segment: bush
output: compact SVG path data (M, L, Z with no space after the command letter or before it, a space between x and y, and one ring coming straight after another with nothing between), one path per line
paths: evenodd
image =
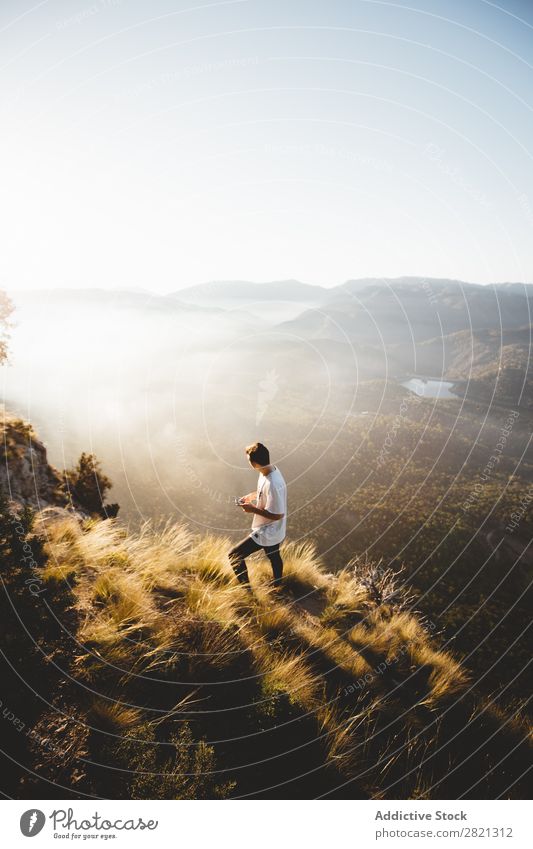
M117 746L108 748L109 765L128 770L129 776L128 796L132 799L218 799L226 797L232 788L232 783L216 781L214 749L203 740L195 741L188 723L184 723L178 732L172 732L164 746L158 744L153 727L147 724L136 727L131 733L131 738L123 738Z
M7 347L9 339L9 330L11 326L10 318L14 310L13 303L5 291L0 291L0 364L4 363L8 357L8 351Z
M102 472L100 463L94 455L83 452L74 469L65 470L64 474L65 480L65 486L69 499L74 506L78 504L91 515L103 518L114 518L119 512L119 504L105 504L106 495L113 485L110 479Z

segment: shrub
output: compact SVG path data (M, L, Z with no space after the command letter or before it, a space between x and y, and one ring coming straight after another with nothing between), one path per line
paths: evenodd
M102 472L100 463L94 455L83 452L74 468L64 472L65 487L72 506L79 505L91 515L106 518L114 518L119 513L119 504L105 504L106 495L112 486L110 479Z

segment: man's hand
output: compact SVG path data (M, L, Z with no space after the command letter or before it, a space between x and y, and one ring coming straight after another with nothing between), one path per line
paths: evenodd
M240 505L244 512L249 513L254 513L258 512L258 507L257 509L254 505L247 502L245 502Z
M246 495L242 496L239 500L240 505L251 502L252 501L256 498L257 494L255 491L250 493Z

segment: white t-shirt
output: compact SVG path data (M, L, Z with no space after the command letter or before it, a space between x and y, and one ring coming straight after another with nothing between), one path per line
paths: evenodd
M270 546L281 543L284 539L286 534L287 514L287 489L285 481L278 468L274 467L268 475L259 474L256 506L275 514L284 514L282 519L272 521L262 516L255 514L253 516L251 537L260 545Z

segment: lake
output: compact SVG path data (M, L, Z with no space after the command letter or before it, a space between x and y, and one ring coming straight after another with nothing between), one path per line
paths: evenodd
M450 390L454 383L452 382L429 378L414 377L401 383L402 386L421 396L433 398L454 398L458 397Z

